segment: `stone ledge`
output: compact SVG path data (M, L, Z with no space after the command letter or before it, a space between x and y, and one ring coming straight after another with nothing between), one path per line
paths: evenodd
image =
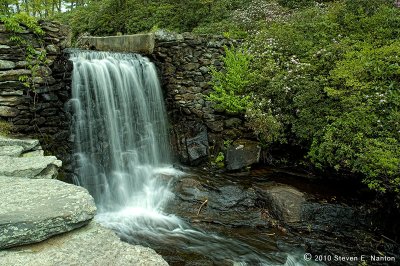
M146 54L152 54L154 49L155 41L154 34L150 33L146 34L142 34L128 35L117 36L95 37L82 37L82 46L87 48L104 51L125 52L134 52Z
M56 180L42 179L33 180L28 178L8 177L0 176L0 249L15 246L39 242L54 235L66 232L82 226L88 223L94 216L96 209L93 198L89 194L86 189Z
M21 266L30 265L52 266L61 265L85 265L89 266L106 265L124 266L125 265L159 265L161 266L168 265L161 256L151 249L136 245L132 245L120 241L116 235L111 230L107 229L92 221L89 225L65 234L57 236L37 244L19 247L0 252L0 265L7 265Z

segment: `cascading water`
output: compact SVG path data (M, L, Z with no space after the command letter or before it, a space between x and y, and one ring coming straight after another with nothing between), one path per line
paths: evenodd
M168 190L163 186L158 185L156 179L152 178L159 170L169 162L169 157L165 112L163 100L154 65L144 58L137 55L119 54L113 54L101 52L75 52L70 56L74 64L72 87L72 92L75 109L75 126L76 148L79 166L79 174L78 183L88 189L95 199L100 212L115 211L128 206L148 210L157 210L167 198Z
M151 245L155 243L159 245L173 245L178 249L194 250L216 261L227 260L236 262L259 263L267 265L277 265L275 257L287 258L287 265L296 265L292 257L279 253L263 254L242 242L195 230L189 225L173 215L163 213L163 209L169 198L173 196L163 175L177 176L182 173L173 169L170 163L166 113L163 103L163 99L155 68L149 60L138 55L87 51L71 51L70 59L73 63L72 98L71 102L74 112L74 122L78 176L76 183L88 189L95 199L98 209L97 221L115 230L125 240L131 243Z

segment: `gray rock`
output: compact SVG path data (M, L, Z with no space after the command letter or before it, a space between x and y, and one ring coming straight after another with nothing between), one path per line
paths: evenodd
M25 75L31 75L31 71L30 70L22 69L16 69L18 70L0 71L0 81L13 81L18 80L19 77Z
M242 124L242 120L238 118L232 118L225 120L225 127L228 128L236 128Z
M208 156L208 140L207 131L203 126L203 130L198 133L195 137L186 139L187 153L188 151L189 159L192 163L193 162L197 160Z
M0 106L0 116L7 117L16 117L19 113L20 112L17 108L4 106Z
M53 156L24 157L16 157L0 156L0 175L5 176L19 177L30 178L34 179L41 178L51 179L56 177L58 172L58 168L62 166L62 162Z
M286 223L292 223L301 221L302 209L303 205L305 202L305 198L304 194L295 188L287 185L281 184L268 184L264 185L258 184L260 185L255 186L255 190L264 201L271 214L275 216L275 218Z
M197 63L189 63L183 66L185 70L190 71L195 70L199 68L199 64Z
M4 70L5 69L12 69L16 67L14 66L16 66L14 62L6 60L0 60L0 69Z
M227 149L226 156L226 168L229 170L237 170L251 165L259 162L261 149L258 142L246 140L237 140Z
M107 229L92 221L86 226L63 235L57 236L43 242L34 245L26 246L16 249L11 249L0 252L0 264L7 265L23 266L28 265L54 266L73 265L84 265L88 266L109 265L121 266L130 265L168 265L161 256L151 249L136 245L131 245L127 243L120 241L116 235L111 230Z
M70 231L86 224L94 216L96 209L93 198L89 194L84 188L66 183L56 180L49 180L41 179L35 180L23 178L11 177L0 177L0 249L27 244L39 242L54 235Z
M44 156L44 151L42 150L36 150L34 151L26 152L22 154L22 157L29 157Z
M184 39L184 37L180 34L175 33L167 31L168 30L161 29L155 32L155 37L157 41L183 41Z
M0 148L0 156L6 156L15 157L19 157L23 151L24 149L23 147L19 146L4 146Z
M211 129L214 132L219 132L223 131L223 121L222 121L216 120L218 121L207 121L206 123L207 127Z
M39 141L34 139L15 139L2 136L0 136L0 147L3 146L19 146L23 147L24 150L22 151L28 151L38 147L39 145Z
M23 97L15 96L0 96L0 105L7 106L15 106L20 104L24 102L24 98Z
M195 222L210 222L214 224L222 224L232 226L239 226L262 227L267 226L267 221L262 218L261 214L261 210L257 205L256 191L252 188L247 188L241 184L233 183L224 178L203 172L188 177L184 177L171 186L175 196L167 207L167 211ZM199 208L203 203L203 208Z

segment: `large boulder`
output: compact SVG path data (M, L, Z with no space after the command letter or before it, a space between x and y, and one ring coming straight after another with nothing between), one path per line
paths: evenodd
M234 142L228 148L226 154L226 170L238 170L251 165L259 162L260 158L261 147L258 142L246 140L242 139L243 140L238 140Z
M4 251L0 251L0 265L12 265L16 266L35 265L47 266L68 265L84 265L88 266L107 265L123 266L128 265L169 265L154 250L140 246L128 244L120 241L118 237L110 230L103 227L92 221L89 225L69 233L57 236L37 244L15 248Z
M96 211L94 200L84 188L62 182L57 180L47 179L33 179L4 176L0 178L0 249L38 242L57 234L63 233L80 227L88 223L93 218Z
M254 186L255 189L258 195L264 202L267 208L272 215L277 219L286 223L292 223L301 221L302 215L302 207L306 200L304 194L295 188L288 185L282 184L266 183L268 184L258 184Z

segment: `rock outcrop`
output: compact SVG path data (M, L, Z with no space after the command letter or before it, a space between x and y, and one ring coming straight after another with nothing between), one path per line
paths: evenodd
M37 179L33 180L25 178L7 177L0 177L0 249L15 246L39 242L54 235L70 231L86 224L93 218L96 211L95 203L93 199L84 188L69 184L56 180Z
M5 176L19 177L28 178L47 178L51 179L56 177L58 168L63 164L56 157L52 156L42 156L20 157L0 156L0 175Z
M155 265L159 266L168 265L154 250L140 246L128 244L120 241L118 237L110 230L105 228L92 221L89 225L65 234L54 237L40 243L6 250L0 252L0 265L12 265L16 266L35 265L47 266L70 265L84 265L88 266L109 265L121 266L130 265L137 265L150 266Z
M58 173L58 169L62 166L62 162L53 156L44 156L43 151L38 140L28 139L16 139L0 136L0 176L5 176L29 178L55 178Z
M43 156L43 151L37 140L23 139L13 139L5 137L0 137L0 250L7 249L0 252L0 265L134 265L168 265L165 261L151 249L138 246L133 246L120 241L114 233L94 222L91 222L96 212L96 207L93 199L86 189L51 178L56 177L61 163L55 156Z

